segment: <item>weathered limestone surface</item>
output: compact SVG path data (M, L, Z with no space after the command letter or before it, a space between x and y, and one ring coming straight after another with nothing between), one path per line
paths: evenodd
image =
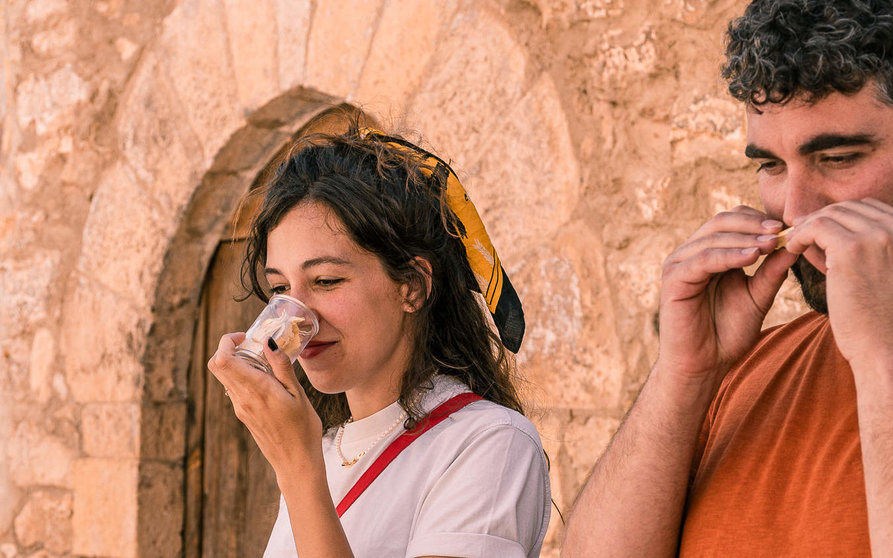
M365 63L355 97L361 101L363 110L372 110L383 116L386 123L393 124L400 122L410 96L417 90L431 68L431 57L447 32L457 5L456 0L420 0L413 3L413 10L407 10L404 4L389 2L385 4L382 15Z
M452 162L479 208L524 304L529 331L518 358L530 412L552 462L553 498L565 514L638 390L656 355L660 271L662 260L708 216L739 204L759 205L752 172L744 159L742 107L728 96L718 76L724 24L744 7L740 0L421 0L410 2L375 0L165 0L157 2L9 0L0 12L0 214L0 523L0 557L65 556L126 557L177 556L182 550L183 489L191 339L205 268L239 199L274 152L314 114L345 101L363 109L384 126L398 128ZM797 289L790 282L782 290L766 324L781 323L804 310ZM543 556L557 557L563 528L555 512Z
M82 458L76 463L74 475L73 536L73 554L91 556L136 556L138 461L131 459L116 459Z
M384 0L345 0L338 2L320 2L315 5L312 23L307 43L305 79L303 85L344 98L350 98L358 83L364 63L369 53L369 46L375 34Z

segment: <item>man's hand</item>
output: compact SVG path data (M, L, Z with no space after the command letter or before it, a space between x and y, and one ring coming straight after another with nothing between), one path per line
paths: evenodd
M856 374L864 366L893 361L893 207L872 198L852 200L829 205L796 221L788 239L787 251L804 255L810 263L826 275L826 295L831 326L837 346L853 367Z
M697 439L706 411L726 371L756 342L764 317L796 256L783 250L774 251L783 224L752 208L740 206L712 218L664 262L660 315L660 349L658 359L636 402L595 467L574 508L567 527L564 554L567 558L581 556L676 556L691 465ZM741 269L757 262L761 254L768 254L752 278Z
M893 207L874 199L867 199L851 200L829 205L795 222L795 227L789 236L787 250L802 254L825 275L825 287L829 318L836 344L851 366L856 387L858 416L872 552L876 556L893 556L893 430L890 426L893 422L893 284Z
M666 259L663 270L660 315L660 351L655 369L671 374L681 380L689 380L716 388L724 375L755 343L765 316L796 257L783 250L773 251L777 242L776 235L784 225L751 207L741 206L716 215ZM741 269L758 261L759 256L769 254L751 278Z

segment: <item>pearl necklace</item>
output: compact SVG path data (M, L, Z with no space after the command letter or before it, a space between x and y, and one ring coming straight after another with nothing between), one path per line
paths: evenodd
M341 447L343 437L346 424L353 422L352 416L340 426L336 437L336 450L339 457L342 461L342 467L349 467L357 463L362 456L363 456L385 437L389 434L401 423L405 420L408 415L405 411L402 411L395 421L368 446L357 455L353 459L349 460L343 455Z

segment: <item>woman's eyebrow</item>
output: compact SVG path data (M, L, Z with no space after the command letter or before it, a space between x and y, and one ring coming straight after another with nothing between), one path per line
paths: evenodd
M304 261L301 266L302 270L305 270L312 267L325 264L338 265L350 265L351 261L335 256L324 256Z
M305 270L315 266L326 264L337 265L351 265L351 262L342 258L331 256L325 256L307 260L301 264L301 269ZM270 267L264 268L264 274L268 276L271 275L276 275L285 276L280 270Z

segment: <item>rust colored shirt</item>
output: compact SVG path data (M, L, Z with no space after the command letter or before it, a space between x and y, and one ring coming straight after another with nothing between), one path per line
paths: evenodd
M849 365L837 349L827 317L813 312L766 332L748 356L725 379L709 411L697 449L681 537L680 556L803 556L870 556L868 525L854 383Z

